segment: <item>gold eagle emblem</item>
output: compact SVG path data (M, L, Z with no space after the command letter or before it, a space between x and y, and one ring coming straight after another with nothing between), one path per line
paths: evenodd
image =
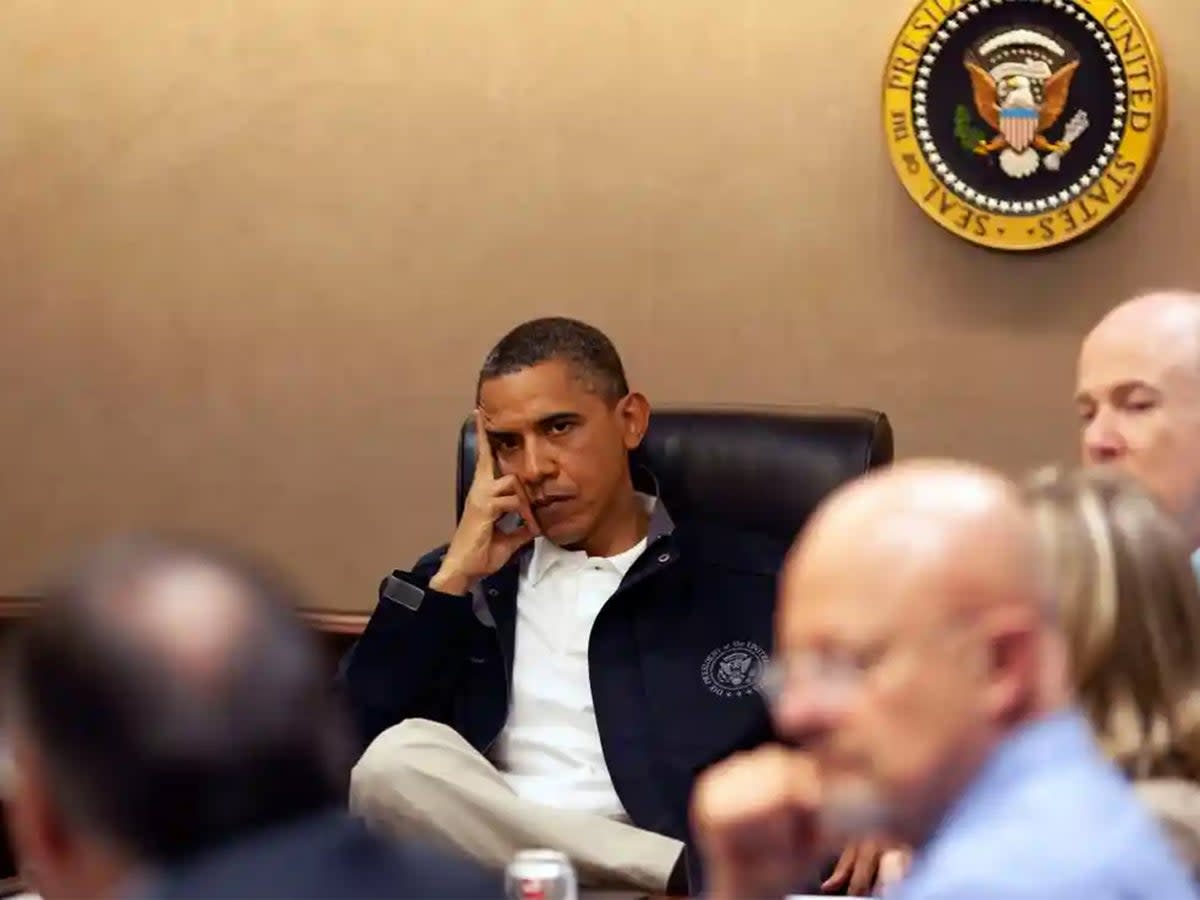
M1072 80L1080 64L1077 59L1061 67L1043 81L1025 74L1015 74L1004 77L999 82L975 60L968 56L965 63L972 85L974 103L981 118L996 133L990 141L981 140L974 149L977 154L985 156L1009 148L1019 154L1025 153L1030 145L1037 150L1062 154L1070 149L1070 141L1049 142L1044 133L1059 120L1067 104Z

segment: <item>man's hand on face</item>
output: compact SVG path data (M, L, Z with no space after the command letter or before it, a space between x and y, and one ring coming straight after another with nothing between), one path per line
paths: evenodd
M816 830L819 804L819 784L814 766L802 753L777 746L769 746L728 758L707 771L698 779L693 798L693 820L699 845L705 857L711 896L716 900L737 900L784 896L809 874L822 853Z
M493 453L480 409L475 411L476 445L476 467L472 484L465 501L463 513L440 568L430 582L431 589L450 594L466 594L481 579L496 572L523 546L540 532L524 487L515 475L497 476ZM515 530L507 534L497 527L498 520L511 513L519 514L523 523Z

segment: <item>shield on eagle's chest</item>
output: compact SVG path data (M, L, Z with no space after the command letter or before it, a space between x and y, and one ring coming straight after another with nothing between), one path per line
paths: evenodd
M1006 141L1014 151L1020 153L1027 149L1036 137L1039 115L1036 109L1028 107L1013 107L1000 110L1000 130Z

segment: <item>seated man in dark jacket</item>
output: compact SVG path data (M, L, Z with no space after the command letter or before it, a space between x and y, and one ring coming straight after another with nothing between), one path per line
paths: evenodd
M433 836L493 865L526 846L550 846L571 856L584 884L658 891L685 887L688 797L696 773L731 753L755 747L771 737L770 721L754 684L770 646L777 574L786 547L767 538L700 522L673 522L663 502L634 490L629 458L646 433L650 412L646 397L629 389L618 353L604 334L581 322L555 318L524 323L501 340L482 365L477 392L478 463L460 522L449 546L423 557L411 571L394 571L381 585L379 603L363 636L343 662L341 678L368 748L352 774L351 808L387 829Z
M4 724L10 755L4 807L23 874L45 900L124 897L233 898L501 897L501 876L421 846L392 846L341 810L350 745L345 721L334 701L314 638L296 617L288 593L248 564L188 543L145 538L109 545L48 586L42 611L19 639L10 657Z

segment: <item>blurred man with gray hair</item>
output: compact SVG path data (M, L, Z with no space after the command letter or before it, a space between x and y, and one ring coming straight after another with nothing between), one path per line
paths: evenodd
M192 542L146 537L107 544L55 579L44 593L43 608L19 638L9 660L4 726L10 758L4 806L22 872L44 898L177 897L495 897L501 895L500 879L428 851L388 846L342 812L351 757L347 724L328 685L314 638L294 613L295 596L252 563Z

